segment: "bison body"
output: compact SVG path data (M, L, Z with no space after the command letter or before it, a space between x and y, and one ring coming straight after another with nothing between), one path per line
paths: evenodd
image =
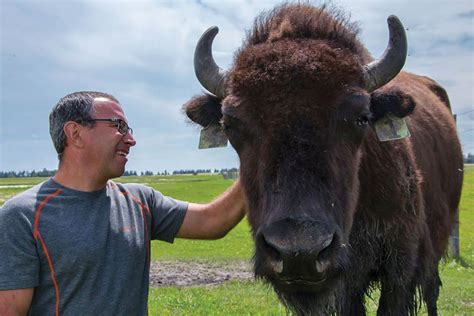
M403 315L416 313L419 303L417 293L421 294L431 316L435 314L440 284L438 264L446 249L460 196L463 162L447 95L443 88L431 79L399 71L404 63L403 29L394 17L389 22L391 37L388 49L382 58L374 61L357 38L357 30L338 11L298 4L281 6L258 17L244 45L237 53L232 68L227 72L217 67L209 53L215 32L200 42L195 55L197 77L214 96L207 95L194 97L185 106L188 117L203 126L220 124L240 159L240 178L247 198L249 219L255 241L255 275L271 283L283 303L298 314L328 314L365 315L364 298L376 285L382 289L377 314ZM390 114L406 120L412 137L392 141L380 142L374 130L374 123Z

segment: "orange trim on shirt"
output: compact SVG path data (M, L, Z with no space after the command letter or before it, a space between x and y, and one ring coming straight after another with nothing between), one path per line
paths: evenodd
M142 212L142 216L144 221L145 232L147 243L147 256L149 262L150 260L150 240L148 230L148 225L146 217L145 213L144 215L143 207L141 208Z
M48 251L45 243L39 231L37 231L37 236L40 241L41 244L46 256L50 270L51 277L55 288L56 299L55 310L55 315L58 316L59 314L59 289L58 284L55 277L54 269L51 258Z
M34 221L34 237L36 240L38 232L39 219L41 211L44 206L49 200L57 195L61 192L61 189L57 189L55 192L49 195L41 202L36 211Z
M45 206L50 199L58 195L61 191L61 189L57 189L55 192L47 196L40 204L36 210L34 221L34 238L39 240L46 256L46 257L50 271L52 281L55 288L56 299L55 310L55 315L58 316L59 314L59 289L57 281L55 277L54 269L52 261L47 248L44 240L38 229L39 224L39 220L42 208Z
M120 191L125 195L129 195L132 199L134 201L143 209L145 209L150 216L151 216L150 210L149 210L148 206L144 204L137 198L129 192L124 190L125 191Z
M151 260L150 253L150 239L148 231L148 224L146 216L146 215L144 211L145 209L151 217L151 215L150 211L148 207L148 206L144 204L137 198L127 191L123 190L124 191L120 191L123 195L127 195L136 203L140 206L143 220L144 222L145 234L145 238L147 245L147 257L149 262Z

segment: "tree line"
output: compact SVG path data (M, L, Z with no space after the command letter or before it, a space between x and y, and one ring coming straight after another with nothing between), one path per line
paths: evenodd
M224 168L222 169L187 169L175 170L171 172L167 171L168 170L154 172L149 170L139 172L132 170L126 170L123 176L152 176L159 175L157 176L180 175L193 175L214 173L218 174L225 174L231 172L238 172L238 168ZM57 170L48 170L44 167L43 170L39 171L34 170L30 171L0 171L0 178L30 177L50 177L56 174Z
M175 170L171 172L167 171L168 170L154 172L149 170L139 172L132 170L126 170L123 176L150 176L187 175L193 175L214 173L217 174L221 174L238 173L238 168L225 168L221 169L187 169ZM57 171L56 169L52 170L48 170L45 168L39 171L34 170L30 171L22 170L24 171L0 171L0 178L28 177L49 177L54 176ZM469 153L464 156L464 163L474 163L474 154Z
M464 162L465 163L472 163L470 164L474 163L474 154L468 153L466 157L465 155Z
M24 171L26 170L20 171L0 171L0 178L4 178L23 177L50 177L55 175L57 171L58 170L48 170L44 167L43 170L39 171L34 170L30 171Z

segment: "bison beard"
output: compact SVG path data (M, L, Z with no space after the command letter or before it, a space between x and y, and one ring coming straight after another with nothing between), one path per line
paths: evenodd
M365 315L364 298L375 287L381 288L378 315L415 315L423 300L430 315L436 315L440 282L437 265L445 252L460 198L463 162L447 95L443 88L431 79L400 71L406 56L406 40L403 27L396 17L389 17L390 40L388 48L380 59L374 61L357 37L357 30L339 11L302 4L281 6L258 17L244 45L237 53L232 68L228 71L219 68L213 60L211 46L218 29L209 29L198 43L195 54L196 75L205 88L213 94L194 97L184 107L189 119L203 126L221 124L228 139L239 155L241 182L247 198L248 216L255 242L254 268L256 276L270 283L283 303L299 315ZM388 114L405 119L412 134L410 138L386 142L378 141L373 125Z

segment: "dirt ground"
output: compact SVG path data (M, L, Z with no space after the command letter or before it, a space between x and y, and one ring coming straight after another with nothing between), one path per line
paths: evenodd
M150 274L150 286L154 287L175 286L183 287L190 286L217 285L230 280L254 280L251 263L243 261L221 262L204 262L182 261L159 261L151 263Z

